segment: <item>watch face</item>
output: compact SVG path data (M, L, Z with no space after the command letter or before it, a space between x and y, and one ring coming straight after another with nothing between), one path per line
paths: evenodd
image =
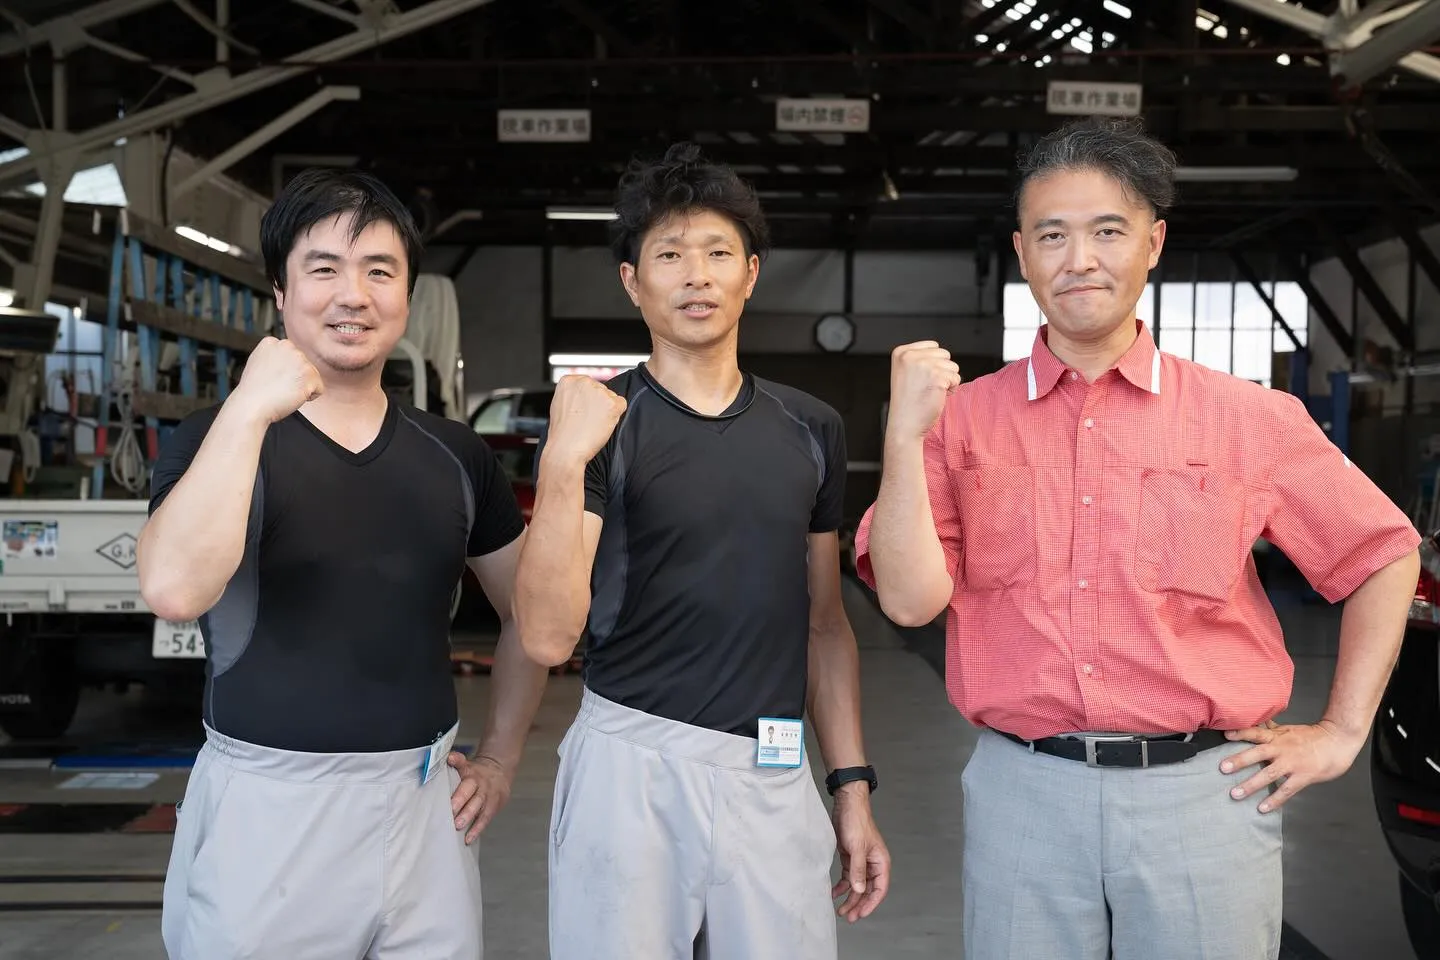
M823 316L818 322L815 329L816 342L822 349L833 352L845 351L853 344L855 332L853 322L846 316L839 314Z

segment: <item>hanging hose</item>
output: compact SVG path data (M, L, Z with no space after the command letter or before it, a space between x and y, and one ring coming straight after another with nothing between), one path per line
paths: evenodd
M127 388L117 393L118 423L119 437L110 455L112 478L124 489L136 495L142 493L147 481L146 463L136 427L131 393Z

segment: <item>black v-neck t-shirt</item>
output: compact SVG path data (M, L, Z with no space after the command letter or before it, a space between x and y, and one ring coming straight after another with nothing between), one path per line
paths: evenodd
M592 600L584 637L584 682L600 696L656 716L754 738L758 717L798 718L804 716L809 628L808 534L839 530L847 459L841 418L834 409L804 392L746 374L737 399L720 416L703 416L666 391L643 366L609 380L606 386L627 399L627 409L606 446L587 467L585 510L604 519L592 573Z
M289 750L331 753L384 751L424 746L456 722L457 711L450 657L450 609L468 557L484 556L514 541L524 524L507 477L489 447L466 425L390 400L381 429L369 447L355 453L333 441L298 412L270 426L263 441L242 562L215 606L199 621L207 648L203 719L218 732L248 742ZM154 512L189 466L219 411L215 406L183 420L166 443L153 472L150 511Z

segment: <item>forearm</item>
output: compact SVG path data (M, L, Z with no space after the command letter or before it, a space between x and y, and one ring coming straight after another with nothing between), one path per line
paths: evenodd
M933 520L925 474L923 439L887 441L881 484L870 525L869 556L881 608L891 620L903 626L921 626L933 620L944 608L953 593L953 584Z
M519 765L525 741L542 698L549 669L527 657L521 646L517 627L513 618L507 618L502 627L492 669L489 701L484 735L474 755L487 757L497 762L512 775Z
M589 569L584 549L584 464L543 456L531 520L517 568L515 590L515 614L525 652L545 666L560 664L571 656L584 628L590 605Z
M191 620L213 607L237 569L243 556L260 451L269 422L240 406L227 405L220 410L188 469L144 526L137 547L137 571L142 597L156 615L173 620Z
M1367 735L1399 653L1410 602L1413 598L1419 567L1418 553L1411 553L1383 567L1366 580L1345 602L1342 618L1337 663L1329 702L1321 722L1331 725L1341 734L1361 741Z
M858 650L853 632L847 621L824 627L812 627L808 647L807 708L825 767L829 770L866 764L862 733Z

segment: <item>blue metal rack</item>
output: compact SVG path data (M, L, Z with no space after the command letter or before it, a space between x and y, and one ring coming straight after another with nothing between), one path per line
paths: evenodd
M103 499L107 471L126 444L139 442L134 433L135 418L144 418L144 443L140 450L147 475L159 453L160 444L173 425L195 411L224 400L231 390L232 360L249 352L263 335L256 332L256 296L270 290L264 274L252 264L193 242L122 210L117 218L112 249L99 414L90 498ZM178 382L162 383L160 372L162 344L168 339L179 343ZM213 356L215 378L213 395L202 394L197 373L202 351ZM134 332L138 379L123 371L122 331ZM112 447L111 428L120 430L120 440ZM112 408L120 414L112 421Z

